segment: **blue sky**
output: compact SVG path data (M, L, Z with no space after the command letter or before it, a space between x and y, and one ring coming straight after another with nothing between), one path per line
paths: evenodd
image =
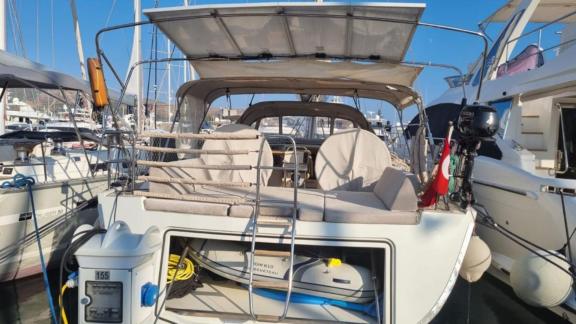
M26 56L59 71L80 77L80 70L77 61L69 0L6 0L7 3L16 2L16 9L19 15ZM464 70L475 60L481 50L481 42L473 37L423 28L419 28L414 37L412 46L407 54L407 60L428 61L453 64ZM132 21L132 0L77 0L78 12L82 34L85 56L90 57L95 55L94 36L99 28ZM426 2L427 6L422 21L443 24L476 30L479 22L505 3L505 0L436 0ZM103 43L106 53L123 75L128 61L131 47L132 32L128 30L105 34ZM414 85L422 93L425 101L431 101L447 88L442 78L453 73L442 69L426 69ZM146 27L143 31L143 56L148 58L152 30ZM15 45L12 25L8 23L8 51L19 54L23 54ZM159 0L160 7L176 6L182 4L184 0ZM190 4L224 3L237 2L243 3L247 1L194 1L190 0ZM150 8L154 6L155 0L142 0L142 8ZM179 75L174 75L172 83L178 83ZM160 47L166 49L166 43L161 43ZM498 26L494 26L492 30L496 30Z

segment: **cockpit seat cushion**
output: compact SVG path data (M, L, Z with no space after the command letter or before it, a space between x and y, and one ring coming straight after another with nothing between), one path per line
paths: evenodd
M388 210L382 201L372 192L331 191L326 193L325 200L325 213L324 217L326 222L343 223L378 224L413 225L418 223L419 219L419 213L415 211L392 211Z
M268 216L292 217L294 194L294 189L289 187L261 187L261 200L260 215ZM298 188L298 220L305 221L320 222L323 220L324 208L324 194L322 191L310 189L302 189ZM230 207L229 215L233 217L251 217L254 211L254 205L242 204L237 204ZM249 195L250 198L255 199L255 193L253 190Z
M385 204L386 208L392 211L415 211L419 208L417 204L418 200L413 183L405 172L388 166L384 171L374 188L374 194Z
M261 136L257 139L239 140L232 139L226 140L206 140L203 146L203 150L248 150L249 154L235 154L231 155L215 154L202 154L200 157L170 162L170 167L150 167L149 172L150 176L164 178L179 178L220 182L236 182L257 183L257 169L245 170L229 170L199 169L193 167L201 165L247 165L256 166L258 162L258 151L262 148L261 166L269 167L273 166L273 158L271 149L265 137ZM182 184L159 181L150 181L150 192L186 194L195 193L198 189L198 185L190 184ZM224 126L216 130L217 133L231 133L238 135L256 136L260 133L246 125L233 124ZM266 186L272 170L263 168L260 173L261 185Z
M257 130L246 125L240 124L230 124L222 126L215 130L215 133L228 133L232 135L259 137L254 139L237 139L221 140L207 139L202 146L202 150L247 150L249 154L233 154L229 155L221 154L202 154L201 158L207 165L249 165L254 167L249 170L207 170L210 175L210 180L225 181L238 181L256 183L258 172L256 168L260 154L261 156L260 165L268 168L259 170L260 182L263 186L266 186L271 175L274 161L272 151L268 142ZM262 150L261 154L258 151Z
M329 222L350 223L400 224L417 224L419 220L419 216L417 202L418 201L412 181L408 178L407 174L402 171L391 167L387 167L376 184L373 192L364 192L334 191L326 192L325 199L325 221Z
M210 203L190 201L175 200L167 199L148 198L144 200L144 208L149 211L171 212L178 213L191 214L215 216L228 216L229 206L228 204Z
M378 138L375 134L365 130L359 129L351 129L349 130L341 131L330 136L325 140L319 149L316 157L315 168L316 178L321 189L327 191L335 190L358 191L372 191L375 184L378 180L385 168L392 165L390 153L385 142Z

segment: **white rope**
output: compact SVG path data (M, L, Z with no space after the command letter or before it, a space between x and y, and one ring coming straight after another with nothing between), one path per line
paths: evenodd
M200 180L184 178L163 177L151 176L140 176L139 179L141 180L155 182L171 183L186 184L206 185L223 186L248 187L254 184L247 182L240 182L220 181Z

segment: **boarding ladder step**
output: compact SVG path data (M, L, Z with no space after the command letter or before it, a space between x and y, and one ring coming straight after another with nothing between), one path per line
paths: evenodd
M252 285L255 288L264 288L269 289L284 290L288 290L289 286L289 282L286 280L269 281L257 280L253 280Z
M248 287L249 293L249 304L250 314L252 318L258 321L275 322L279 322L284 320L288 312L293 285L294 262L295 258L296 219L298 214L297 189L297 182L294 183L294 199L290 217L274 217L261 215L261 208L260 185L260 174L262 169L266 169L261 166L261 156L259 156L257 168L257 177L255 207L251 220L251 237L252 239L248 269L249 279ZM280 316L266 315L259 315L254 312L254 288L263 288L285 290L286 294L284 304L284 308ZM288 274L286 279L280 280L254 280L255 258L258 256L268 256L288 258L289 262ZM277 251L260 249L256 248L259 226L276 226L285 227L284 237L290 236L290 247L289 251ZM294 151L297 149L295 141L292 137L285 135L274 135L274 137L285 137L291 141ZM298 165L295 165L295 171L298 172ZM280 241L285 243L285 240Z
M281 320L279 316L271 315L256 315L256 320L262 322L278 322Z
M257 220L257 225L270 226L288 227L292 226L292 221L290 218L282 217L265 217L267 218L262 218Z
M258 249L254 251L254 255L256 256L275 257L290 257L291 254L290 251L267 250L264 250Z

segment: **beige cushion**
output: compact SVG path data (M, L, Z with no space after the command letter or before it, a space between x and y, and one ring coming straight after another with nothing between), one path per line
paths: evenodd
M419 212L391 211L387 210L383 203L374 193L369 192L333 191L326 193L325 199L325 221L329 222L344 223L381 224L399 224L410 225L417 224L419 220Z
M418 201L414 187L412 182L403 171L388 166L383 172L380 179L376 184L374 188L374 194L383 202L387 209L394 211L415 211L418 209L417 202Z
M260 215L267 216L276 216L291 217L293 204L294 192L293 188L283 187L261 187L261 202ZM324 193L318 190L306 189L298 189L298 218L303 221L322 221L324 212ZM235 217L251 217L254 210L254 206L246 205L233 205L230 209L229 215ZM255 200L255 192L251 191L249 197Z
M246 165L257 166L258 162L259 151L262 147L261 166L273 167L273 159L272 150L263 135L260 138L251 140L206 140L203 145L202 149L207 150L247 150L252 151L248 154L232 155L210 154L203 154L201 157L206 164L215 165ZM256 183L257 175L257 170L255 168L250 170L206 170L210 175L209 179L223 181L239 181ZM240 124L229 124L216 129L214 133L233 133L239 135L247 135L252 136L261 135L258 131L246 125ZM270 168L260 171L261 185L266 186L272 172Z
M171 166L158 168L154 167L149 169L150 176L159 177L164 177L183 178L200 180L223 181L246 182L256 183L257 173L256 169L248 170L216 170L196 169L191 166L204 165L249 165L256 166L258 161L258 151L263 144L262 151L261 166L273 166L273 160L271 148L263 136L258 139L250 140L208 140L203 144L203 149L208 150L251 150L250 154L236 155L204 154L200 158L195 158L170 162ZM155 182L150 182L150 192L189 194L196 192L199 186L169 183ZM251 128L245 125L233 124L221 127L215 132L224 133L232 133L244 135L259 135L258 131ZM260 176L262 185L266 186L272 170L262 170Z
M190 214L221 216L228 216L229 205L225 204L197 202L165 199L148 198L144 200L144 206L146 210L155 211L170 212Z
M171 167L153 167L149 168L149 175L155 177L180 178L184 178L200 180L210 179L207 170L188 168L186 166L200 165L204 165L204 160L197 158L194 159L181 160L170 162ZM194 185L160 182L149 181L149 192L172 194L187 194L194 193L198 187Z
M360 191L372 191L373 185L380 177L385 168L391 165L391 156L385 143L375 135L368 131L360 129L350 129L332 135L325 140L318 151L315 163L315 172L320 188L326 191L335 190Z

